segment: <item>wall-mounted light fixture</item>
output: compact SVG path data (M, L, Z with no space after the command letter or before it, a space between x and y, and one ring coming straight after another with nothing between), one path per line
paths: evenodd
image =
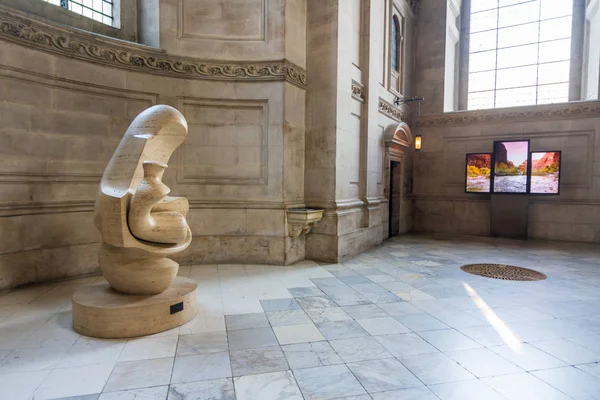
M421 102L425 98L414 96L407 99L403 99L399 97L395 97L394 104L397 106L401 104L407 104L416 101L418 105L417 108L417 117L414 128L415 134L415 151L419 152L421 150L422 142L422 137L420 133L420 124Z

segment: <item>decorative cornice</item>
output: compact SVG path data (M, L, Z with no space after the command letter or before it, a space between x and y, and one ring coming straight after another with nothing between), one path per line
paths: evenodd
M600 101L586 101L584 102L579 102L548 105L543 105L506 109L499 109L479 111L468 111L421 117L421 127L451 126L456 125L478 124L501 123L547 119L589 117L596 117L600 116Z
M361 102L365 102L365 99L364 86L354 80L352 80L352 84L351 88L352 92L352 97L357 100Z
M379 112L399 122L407 122L407 120L404 116L403 111L381 98L379 98L378 108Z
M286 81L305 90L307 85L306 70L286 60L266 61L208 61L166 54L164 51L97 35L75 29L49 24L0 6L0 38L34 49L96 63L140 72L189 79L248 81Z

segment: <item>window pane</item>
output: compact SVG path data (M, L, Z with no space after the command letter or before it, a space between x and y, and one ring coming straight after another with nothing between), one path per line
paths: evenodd
M498 57L497 68L504 68L527 65L536 64L537 60L538 44L531 45L528 45L498 50Z
M539 5L537 1L533 1L512 6L501 8L499 10L499 27L504 27L537 21L539 18Z
M112 6L110 3L104 2L103 3L103 12L105 15L112 16Z
M543 104L564 102L568 102L569 87L569 83L560 83L562 84L544 85L538 87L538 104Z
M496 52L494 49L493 51L489 51L471 54L469 61L469 72L475 72L482 71L491 70L495 69L496 63Z
M82 0L82 4L86 7L92 8L93 6L93 0Z
M93 11L91 9L84 7L83 6L82 15L83 15L89 18L92 18L93 16Z
M469 85L468 87L470 92L484 91L489 90L493 90L495 85L495 79L496 71L490 71L488 72L481 72L473 73L469 74Z
M475 52L494 49L496 48L496 37L498 31L494 30L476 33L471 35L469 40L470 52Z
M520 106L527 105L536 104L536 86L531 87L519 88L499 90L496 91L496 108L507 107Z
M555 83L569 82L570 66L570 61L566 61L564 62L559 62L539 65L538 75L538 85L546 84Z
M81 5L77 4L70 3L70 10L74 12L79 14L83 14L83 10Z
M498 6L498 0L472 0L471 5L471 13L475 13L480 11L489 10Z
M469 93L468 98L468 109L472 110L477 109L485 109L494 108L494 97L495 91L489 91L487 92Z
M541 22L540 27L540 41L546 41L556 39L569 38L571 37L572 23L572 16L554 19Z
M499 70L497 72L497 83L496 85L497 89L502 89L537 85L537 65L521 67Z
M536 43L538 41L539 29L539 22L499 29L498 32L498 47L501 48L532 43Z
M546 19L564 16L572 14L573 6L572 0L542 0L541 7L541 19Z
M571 39L564 39L555 41L540 43L539 56L539 62L542 63L557 61L570 60L571 43Z
M497 25L497 8L492 10L478 13L471 14L470 28L470 32L473 33L481 31L496 29Z
M501 7L513 5L518 4L535 2L539 1L537 0L499 0L499 6Z

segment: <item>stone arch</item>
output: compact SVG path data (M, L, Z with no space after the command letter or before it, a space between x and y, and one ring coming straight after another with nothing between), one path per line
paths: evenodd
M398 123L400 124L392 124L387 127L384 132L384 141L387 147L391 144L396 144L402 147L410 147L412 142L412 133L410 128L407 123L403 122Z

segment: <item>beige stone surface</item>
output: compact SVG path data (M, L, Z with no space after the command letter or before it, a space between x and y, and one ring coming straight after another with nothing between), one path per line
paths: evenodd
M198 287L198 283L191 279L178 277L167 290L159 294L150 296L132 295L124 295L115 291L107 284L96 284L87 286L77 291L73 296L73 329L83 335L104 338L125 338L148 335L168 330L184 324L194 318L198 311L199 304L196 297ZM181 310L176 312L172 307L180 304Z

